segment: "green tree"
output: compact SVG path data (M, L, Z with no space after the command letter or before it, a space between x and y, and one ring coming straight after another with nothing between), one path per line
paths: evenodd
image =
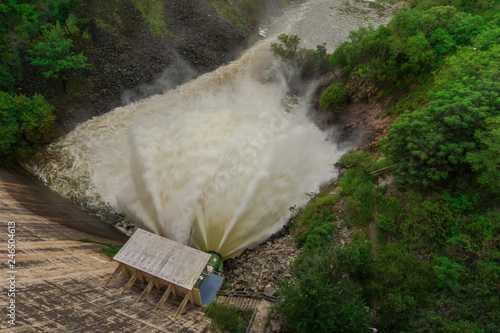
M296 72L301 66L306 58L306 50L300 47L300 38L296 35L288 35L283 33L278 36L279 43L275 42L271 43L271 49L275 55L279 57L284 61L292 66Z
M500 193L500 116L497 116L486 119L486 126L485 130L480 130L476 132L475 137L478 143L478 149L467 154L466 159L474 171L478 173L478 183L489 189L494 193Z
M43 29L43 34L40 40L34 43L32 50L29 50L30 56L30 61L31 65L42 67L43 71L42 73L44 77L49 78L61 79L65 83L69 74L75 71L85 69L91 67L83 53L76 54L71 50L73 45L72 39L66 38L67 29L63 28L58 22L54 25L46 25Z

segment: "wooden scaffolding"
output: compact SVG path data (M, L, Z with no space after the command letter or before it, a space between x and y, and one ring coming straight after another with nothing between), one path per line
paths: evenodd
M103 287L105 287L121 273L130 278L120 293L127 293L137 280L148 284L137 300L139 302L145 299L154 286L159 290L166 290L154 310L162 306L167 300L171 294L175 297L182 297L183 299L174 317L180 316L189 300L190 304L202 305L200 291L195 286L212 255L206 253L157 235L144 230L138 229L116 255L113 259L121 263Z

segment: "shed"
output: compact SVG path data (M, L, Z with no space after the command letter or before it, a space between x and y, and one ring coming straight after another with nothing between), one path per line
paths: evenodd
M204 271L211 255L144 230L139 228L113 258L120 263L116 270L104 286L106 286L121 273L127 276L129 280L123 289L122 293L128 292L137 280L148 284L137 301L143 301L154 286L159 290L166 290L155 308L156 309L165 303L171 293L175 297L184 298L175 315L179 316L189 300L192 304L203 305L200 290L204 277L209 275Z

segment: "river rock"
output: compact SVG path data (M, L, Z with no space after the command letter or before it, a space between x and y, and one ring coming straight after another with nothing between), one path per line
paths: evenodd
M269 285L266 285L264 289L264 293L272 296L276 296L277 292L277 291L271 284L267 284Z
M230 259L225 262L225 269L223 273L226 280L231 281L230 288L237 290L245 288L249 290L252 289L275 296L277 293L277 282L287 271L291 263L301 250L297 249L293 241L293 237L285 232L280 232L279 236L271 237L271 239L263 243L254 249L245 251L242 255L236 258Z

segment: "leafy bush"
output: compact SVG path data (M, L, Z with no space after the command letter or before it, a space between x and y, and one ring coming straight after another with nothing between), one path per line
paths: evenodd
M318 247L326 245L330 242L336 230L336 225L332 220L336 220L336 216L326 213L327 217L323 217L323 214L319 214L315 216L311 224L308 229L298 236L296 238L297 246L307 248Z
M346 104L348 100L348 93L350 87L338 82L335 82L329 86L322 92L321 97L319 102L321 106L326 109L335 108L335 112L340 112L345 109Z
M300 212L296 223L294 227L297 231L297 235L295 239L298 247L310 248L327 245L330 241L336 229L336 223L337 217L332 212L332 208L333 198L327 195L315 198L305 207Z
M350 222L360 226L367 224L373 216L374 192L373 176L369 174L366 170L360 169L349 169L341 179L340 186L340 194L344 199L347 210L346 218Z
M500 217L496 214L487 211L490 205L487 197L480 198L477 193L431 193L424 195L410 191L403 194L388 193L377 200L377 213L386 221L391 220L391 224L383 224L385 232L389 231L391 236L384 241L380 238L375 264L375 278L372 283L372 287L380 298L379 321L375 327L390 331L455 331L460 329L473 332L493 332L498 330L499 306L500 253L497 245L500 228ZM387 225L393 228L387 231Z
M449 58L447 65L436 81L428 106L412 113L405 113L394 123L383 144L384 152L392 159L397 162L396 171L400 176L400 184L411 184L422 185L426 187L438 185L444 181L479 182L492 191L498 191L498 174L498 168L488 165L488 160L493 161L498 158L495 148L495 126L489 125L496 121L490 117L497 117L500 113L500 44L487 51L481 51L470 48L464 49L455 56Z
M428 93L432 86L432 79L430 79L429 82L419 85L409 94L400 100L396 103L388 107L385 111L385 115L399 115L407 111L413 112L414 111L420 109L424 106L429 102L429 98Z
M372 158L371 154L370 152L359 150L361 151L354 151L342 156L340 160L339 161L340 164L346 168L350 168L366 166L367 164L371 162Z
M205 314L211 318L212 322L211 327L212 331L217 332L240 333L245 333L249 324L252 315L252 311L241 311L230 305L225 304L214 301L205 309Z
M473 171L478 174L477 182L494 193L500 193L500 116L495 116L485 120L486 125L484 130L476 130L475 137L477 144L477 148L475 151L467 153L466 160L470 165Z
M303 78L311 78L319 74L323 74L327 72L331 71L335 74L333 71L333 68L329 62L329 54L327 54L326 44L317 45L316 50L310 49L306 50L306 57L304 62L302 68L301 74Z
M44 77L62 78L64 83L68 75L75 71L90 67L86 62L87 58L81 53L75 54L73 48L73 39L88 37L88 33L80 31L78 26L82 21L74 15L83 3L81 0L51 0L24 2L11 0L6 4L0 4L0 90L5 91L12 91L22 67L28 65L24 60L28 60L29 65L41 67Z
M399 227L401 220L400 220L403 212L397 199L390 196L385 196L381 193L377 193L377 212L375 216L376 226L379 230L382 230L392 235L396 235L400 233Z
M409 323L425 316L423 311L429 303L434 286L431 263L417 258L417 251L408 249L404 242L395 241L390 243L381 245L377 250L377 256L375 260L375 275L374 288L380 299L379 309L378 313L380 317L379 322L376 327L389 331L408 331Z
M54 122L55 118L52 113L53 107L45 101L41 95L36 95L30 99L23 95L12 95L4 92L0 92L0 157L3 162L15 160L21 160L28 157L42 145L48 142L54 136Z
M355 251L340 248L336 250L332 248L320 248L305 252L297 257L291 268L291 276L283 278L280 282L279 293L276 309L284 318L282 329L287 332L307 333L312 332L362 332L367 330L371 317L365 306L365 301L361 295L362 291L361 286L349 276L347 268L350 262L357 262L365 257L356 257ZM366 263L360 263L358 267L364 267Z
M337 256L339 261L344 268L350 275L353 278L357 281L363 281L372 276L372 266L371 242L356 240L350 246L337 248L336 256Z

